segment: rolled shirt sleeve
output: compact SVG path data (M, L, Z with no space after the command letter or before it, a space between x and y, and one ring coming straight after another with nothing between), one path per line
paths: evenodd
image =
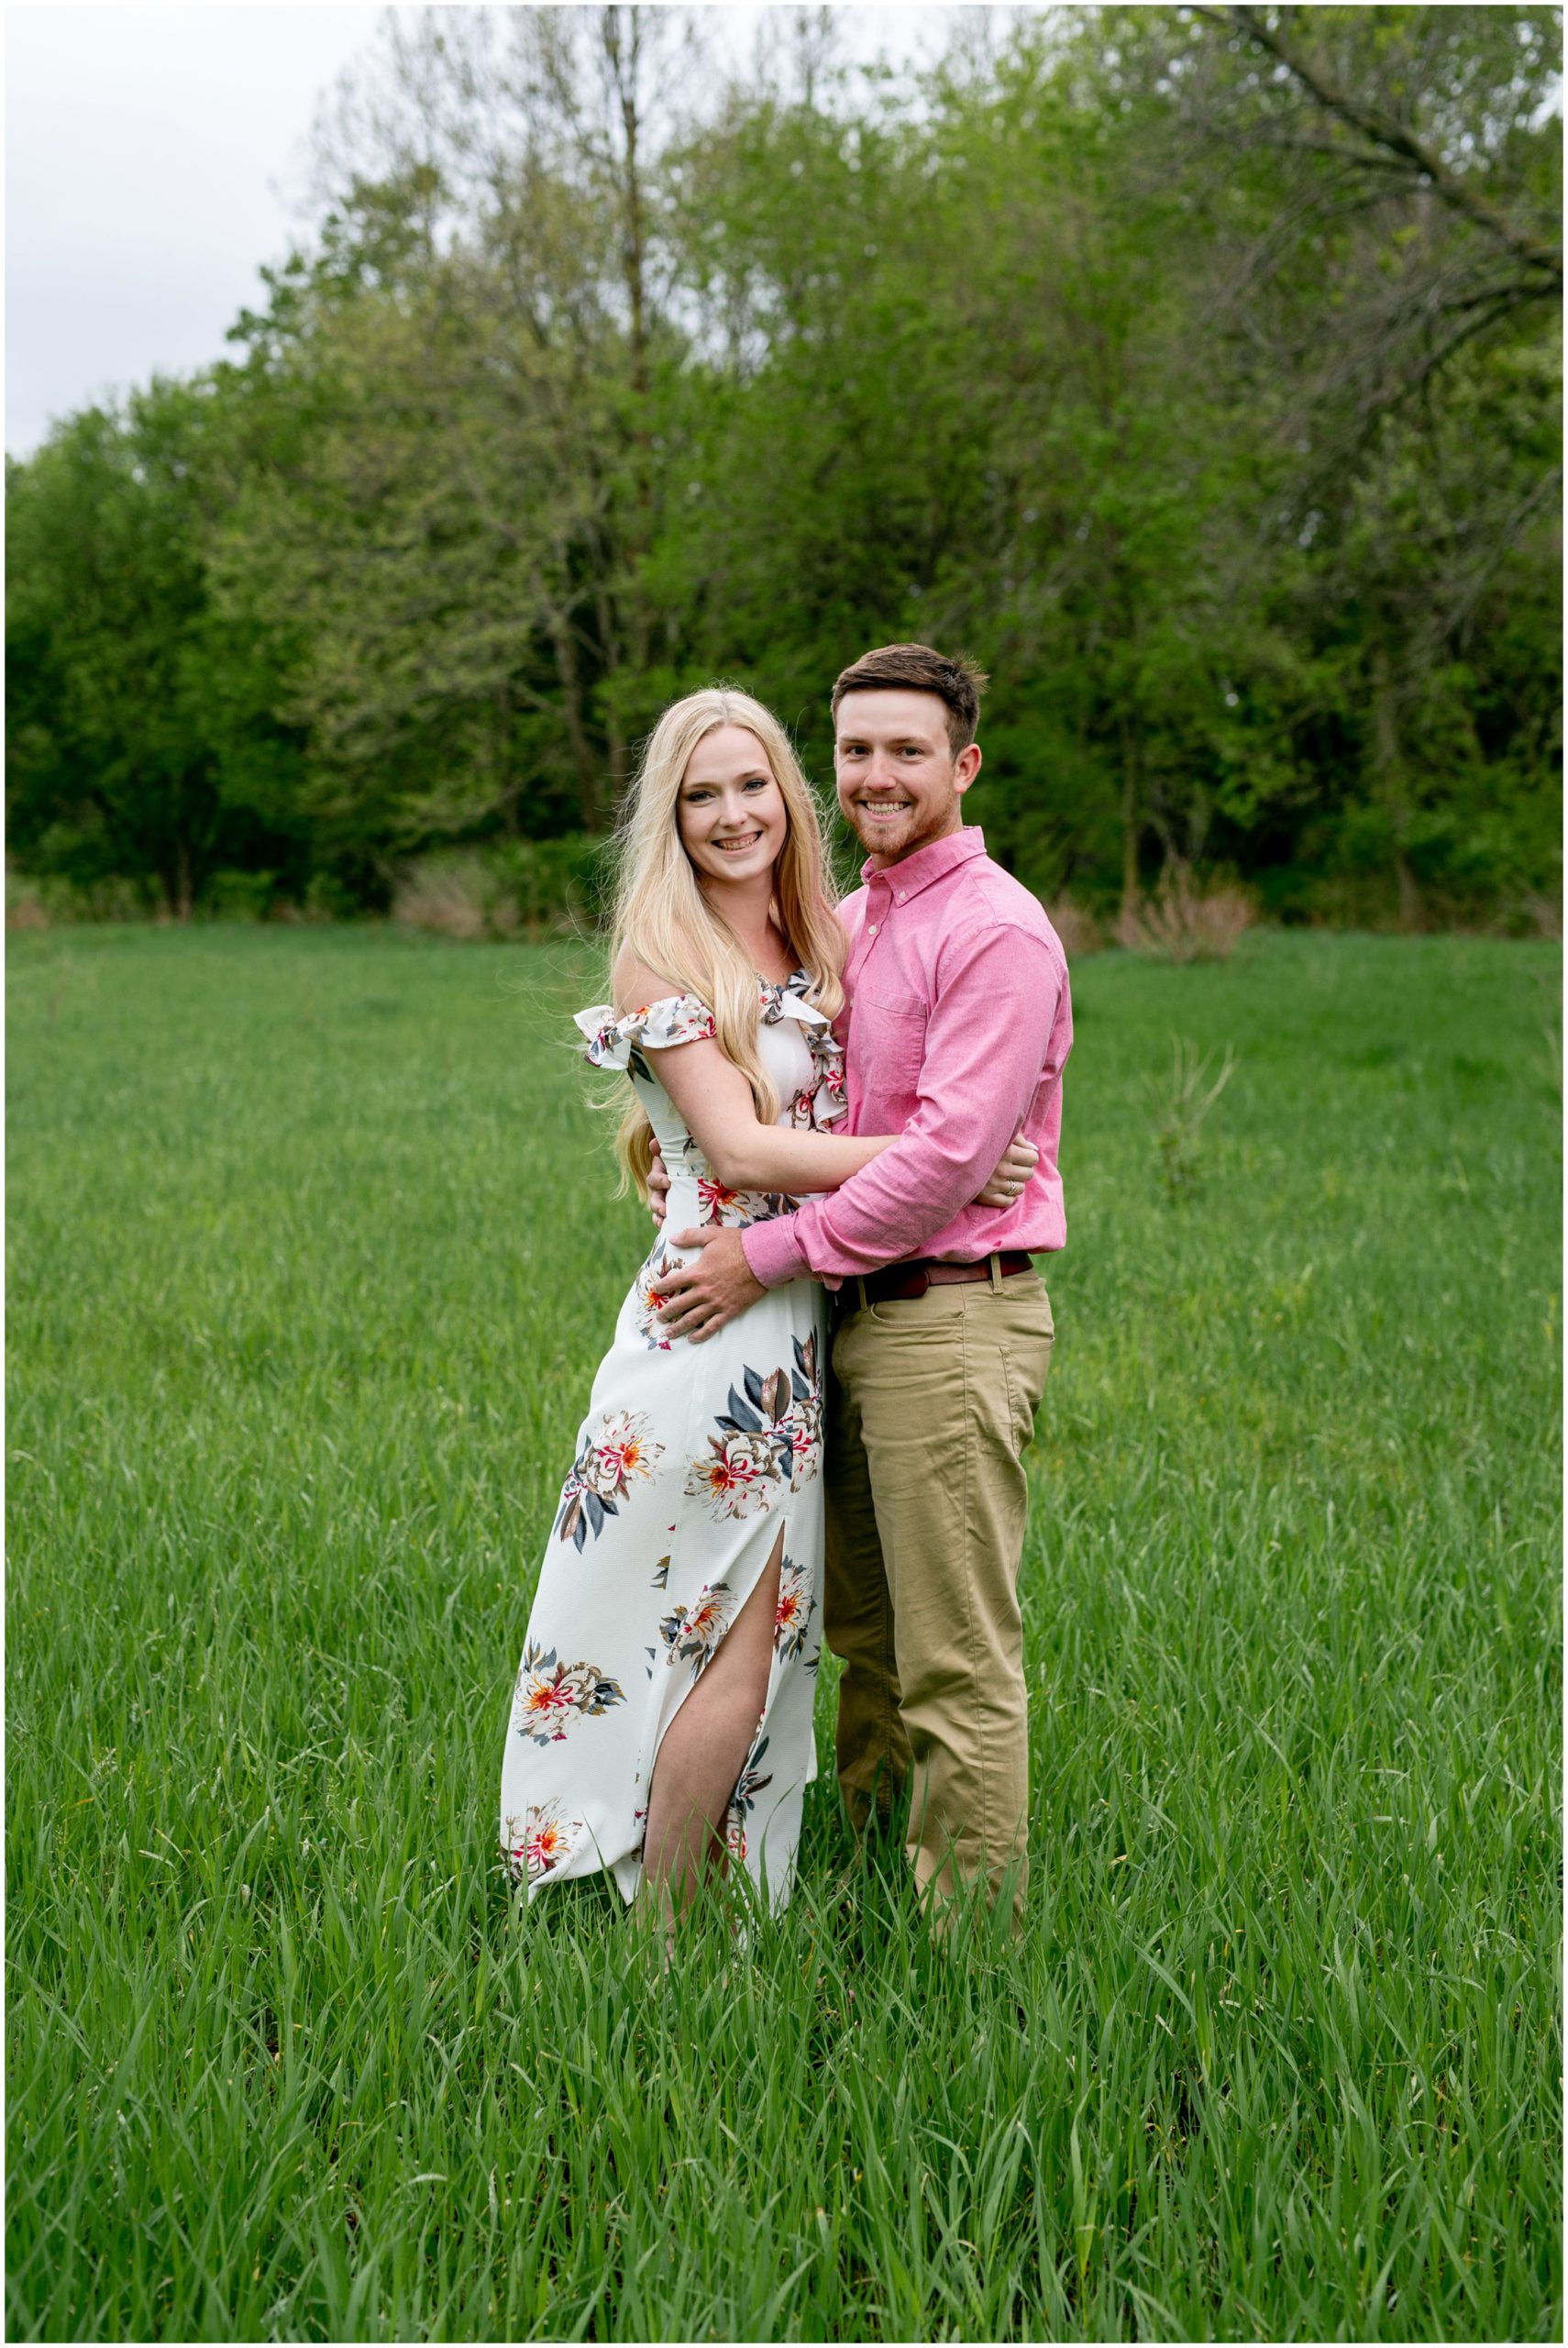
M955 940L942 950L939 990L929 1012L915 1114L899 1139L843 1186L784 1217L748 1226L742 1235L747 1263L763 1286L774 1287L808 1274L836 1279L858 1276L920 1251L982 1188L1023 1118L1041 1080L1062 983L1057 966L1043 941L1008 923L994 923Z

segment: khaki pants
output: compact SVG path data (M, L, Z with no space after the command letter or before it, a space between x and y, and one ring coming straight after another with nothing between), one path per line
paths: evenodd
M1026 1874L1027 1720L1018 1580L1028 1495L1022 1461L1049 1368L1054 1326L1044 1286L1033 1271L999 1279L931 1288L923 1297L849 1309L834 1324L828 1385L824 1628L828 1645L843 1661L837 1734L837 1774L853 1823L863 1829L908 1780L911 1801L907 1847L922 1896L938 1901L958 1885L983 1879L992 1895L1010 1882L1015 1918L1021 1914Z

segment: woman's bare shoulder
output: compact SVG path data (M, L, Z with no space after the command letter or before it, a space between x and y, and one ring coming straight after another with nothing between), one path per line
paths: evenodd
M654 969L630 947L624 947L616 958L612 975L612 992L616 1010L622 1013L657 1001L668 999L679 991L667 977Z

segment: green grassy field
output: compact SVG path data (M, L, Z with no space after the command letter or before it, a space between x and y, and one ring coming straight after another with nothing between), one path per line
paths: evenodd
M492 1857L500 1747L534 1573L598 1352L645 1242L639 1211L611 1200L605 1142L563 1014L599 991L577 950L459 947L384 933L218 929L61 931L10 947L9 2334L61 2338L1546 2338L1559 2335L1558 1096L1552 1048L1560 955L1546 945L1263 935L1227 967L1165 970L1110 954L1080 966L1064 1146L1071 1245L1050 1275L1059 1343L1037 1444L1025 1583L1035 1782L1030 1931L1018 1947L932 1947L897 1869L856 1871L828 1776L810 1794L796 1902L738 1950L714 1913L661 1980L596 1886L513 1913ZM1174 1036L1237 1055L1187 1198L1167 1198L1154 1135Z

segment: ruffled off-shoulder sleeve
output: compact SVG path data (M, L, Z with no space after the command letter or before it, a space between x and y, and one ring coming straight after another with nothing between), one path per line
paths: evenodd
M629 1068L635 1047L658 1050L715 1036L715 1024L712 1010L696 997L685 994L667 998L617 1016L613 1004L595 1005L574 1014L574 1023L586 1039L585 1058L591 1066L622 1069Z
M845 1055L823 1012L804 1000L804 973L783 987L762 987L761 1019L766 1026L788 1018L799 1024L812 1062L812 1081L787 1104L786 1121L798 1129L822 1130L843 1119L847 1111Z

